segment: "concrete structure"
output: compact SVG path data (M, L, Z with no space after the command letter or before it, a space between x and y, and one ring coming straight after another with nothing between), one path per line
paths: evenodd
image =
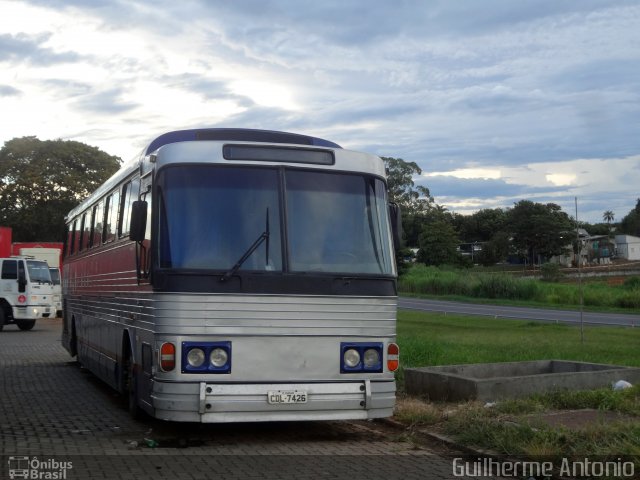
M473 400L490 401L527 396L534 394L560 390L585 390L606 387L619 380L625 380L633 384L640 383L640 368L558 360L542 360L536 361L457 365L405 369L405 388L409 394L427 396L430 400L441 401L460 401Z
M640 238L630 235L616 235L615 239L616 243L618 256L625 259L630 260L640 260Z

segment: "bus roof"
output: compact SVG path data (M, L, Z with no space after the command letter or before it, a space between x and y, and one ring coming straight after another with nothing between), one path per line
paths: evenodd
M341 146L333 142L316 137L286 132L253 129L231 128L201 128L172 131L165 133L157 137L142 151L140 155L123 164L119 170L95 191L69 212L65 218L65 222L72 221L74 217L85 210L87 205L94 202L96 197L100 197L108 193L123 179L139 170L141 160L165 145L174 143L200 141L234 141L257 142L317 146L342 150Z
M264 130L228 128L205 128L203 129L192 129L167 132L154 139L148 146L144 152L144 155L148 155L155 151L162 146L171 143L190 141L206 140L225 141L241 141L275 143L319 146L333 148L341 148L338 144L321 138L298 134L285 132Z

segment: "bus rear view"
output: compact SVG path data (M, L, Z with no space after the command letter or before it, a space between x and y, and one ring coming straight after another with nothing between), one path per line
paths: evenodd
M391 416L395 400L394 372L398 367L396 336L396 280L392 224L387 203L384 165L377 156L345 150L326 140L287 133L250 130L208 129L171 132L154 140L135 165L123 169L68 216L69 230L64 285L64 345L88 368L127 396L132 414L140 409L165 420L212 422L288 420L363 419ZM117 216L113 211L117 194Z

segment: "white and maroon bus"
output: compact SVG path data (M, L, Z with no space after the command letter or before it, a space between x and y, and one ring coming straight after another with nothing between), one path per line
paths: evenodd
M391 416L395 401L394 371L398 368L398 348L396 344L396 276L393 243L397 236L398 211L387 203L385 171L380 157L348 150L320 138L281 132L240 129L198 129L169 132L153 140L136 161L124 167L68 214L63 287L63 345L80 363L125 395L132 415L143 410L154 417L175 421L216 422L287 420L364 419Z

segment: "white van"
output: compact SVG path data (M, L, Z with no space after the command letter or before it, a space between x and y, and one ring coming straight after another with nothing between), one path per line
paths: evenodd
M43 261L20 257L11 257L9 258L0 258L0 330L7 324L15 323L22 330L28 330L32 329L37 319L43 317L49 317L53 312L52 303L53 287L48 264Z

